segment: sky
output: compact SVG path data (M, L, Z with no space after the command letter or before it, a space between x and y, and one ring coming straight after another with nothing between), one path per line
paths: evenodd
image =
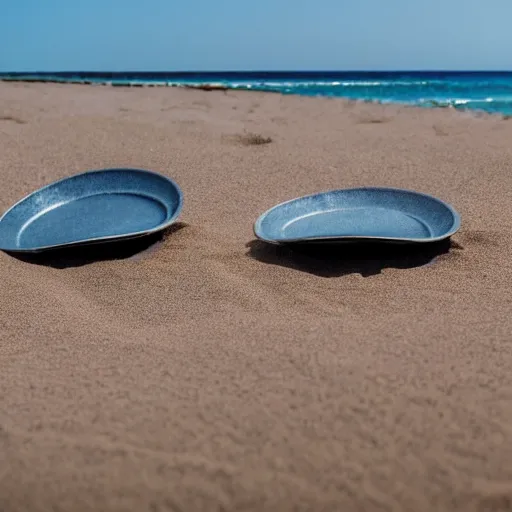
M323 70L512 70L512 0L343 0L27 0L0 0L0 71L172 71Z

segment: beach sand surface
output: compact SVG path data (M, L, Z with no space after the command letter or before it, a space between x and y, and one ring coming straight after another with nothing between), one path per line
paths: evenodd
M439 109L432 110L250 92L42 84L0 83L0 211L39 187L78 172L109 167L144 167L172 177L182 188L185 205L177 225L151 246L84 250L27 261L0 252L0 508L1 512L162 511L415 511L512 511L512 120ZM344 247L300 252L256 242L252 228L257 217L276 203L318 191L358 186L402 187L434 195L452 204L462 215L462 227L450 243L411 252L352 251ZM252 145L249 133L272 138L268 144Z

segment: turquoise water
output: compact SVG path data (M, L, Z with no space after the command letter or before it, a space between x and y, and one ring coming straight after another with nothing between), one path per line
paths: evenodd
M475 110L512 115L512 72L431 72L216 72L158 73L142 72L74 72L52 73L0 73L0 79L37 80L43 81L111 83L122 85L146 84L175 86L212 84L237 89L257 90L311 96L343 97L357 100L414 105L425 107L450 107L461 110Z

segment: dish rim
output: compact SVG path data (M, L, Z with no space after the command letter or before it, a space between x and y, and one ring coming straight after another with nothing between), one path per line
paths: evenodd
M402 242L415 243L430 243L440 241L450 237L460 229L461 221L460 214L448 203L434 196L429 194L408 189L393 187L386 187L371 186L367 187L359 187L339 189L333 189L297 197L280 203L272 207L259 216L253 225L253 234L260 240L269 243L278 245L301 242L328 241L348 241L352 240L357 241L371 240L376 241ZM328 236L292 238L280 240L265 237L262 230L262 223L269 214L280 207L299 200L312 198L336 192L353 192L360 191L397 192L420 196L430 199L444 206L451 213L453 220L452 228L444 234L436 237L422 238L386 237L362 235L338 236Z
M0 224L13 209L31 197L49 188L77 177L94 174L105 173L116 171L134 171L138 173L151 175L165 180L170 183L177 192L178 200L177 206L173 214L163 223L149 229L118 235L110 235L57 244L41 246L33 248L2 248L0 238L0 250L11 253L33 253L42 252L48 250L95 243L134 238L152 234L161 231L165 229L174 223L180 214L183 206L183 194L179 186L173 179L155 171L140 168L124 167L115 167L113 168L97 169L89 170L71 175L57 180L47 184L31 192L19 200L6 210L0 217Z

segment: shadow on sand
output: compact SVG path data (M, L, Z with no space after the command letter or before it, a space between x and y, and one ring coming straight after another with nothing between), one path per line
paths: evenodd
M450 249L458 247L448 240L433 243L403 244L381 243L352 243L348 242L336 244L322 243L279 245L274 245L255 240L247 244L248 249L248 256L264 263L286 267L305 272L321 277L338 277L349 274L358 273L365 277L376 275L386 268L408 269L427 265L433 263L438 256L449 253Z
M153 251L161 244L166 237L186 227L185 223L175 223L165 231L132 239L100 243L50 250L39 253L7 253L11 256L27 263L46 266L61 269L81 266L100 261L130 259L141 259L143 255Z

